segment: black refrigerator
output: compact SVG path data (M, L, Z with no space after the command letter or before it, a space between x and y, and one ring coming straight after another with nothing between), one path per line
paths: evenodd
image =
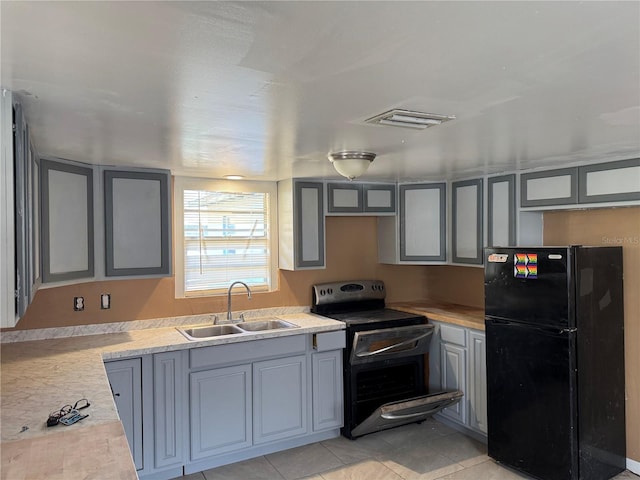
M608 479L625 469L625 400L622 247L567 247L485 248L485 309L487 380L488 456L503 464L542 480L577 480Z

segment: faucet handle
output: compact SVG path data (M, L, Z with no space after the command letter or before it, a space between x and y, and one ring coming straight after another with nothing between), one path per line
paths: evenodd
M217 325L219 322L219 318L217 314L212 314L211 317L213 321L212 323L215 325Z

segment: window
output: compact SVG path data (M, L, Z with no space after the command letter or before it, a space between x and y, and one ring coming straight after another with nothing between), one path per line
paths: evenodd
M232 282L239 280L248 284L253 291L269 291L275 289L277 251L275 235L276 184L267 182L236 182L177 177L175 181L176 237L176 297L211 295L225 293Z

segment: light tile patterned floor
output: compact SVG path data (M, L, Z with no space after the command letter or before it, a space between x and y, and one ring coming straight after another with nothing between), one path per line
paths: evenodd
M181 480L421 480L515 480L528 478L498 465L486 455L486 446L430 418L420 425L414 424L365 436L354 441L341 437L185 476ZM629 472L622 472L615 480L639 480L639 477Z

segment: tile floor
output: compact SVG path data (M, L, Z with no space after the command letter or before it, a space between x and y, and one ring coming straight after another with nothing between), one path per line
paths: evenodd
M365 436L353 441L342 437L264 456L182 477L182 480L398 480L513 480L528 478L498 465L486 455L486 446L430 418L420 425L414 424ZM627 471L617 476L615 480L638 480L639 477Z

